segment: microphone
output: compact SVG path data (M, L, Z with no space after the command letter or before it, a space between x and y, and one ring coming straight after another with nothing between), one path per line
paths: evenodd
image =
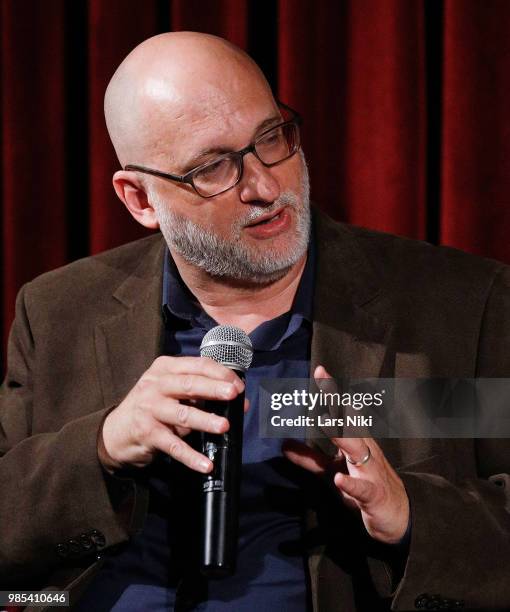
M242 449L245 393L243 392L233 400L205 402L205 409L227 418L230 424L228 432L221 434L202 433L202 452L213 462L213 470L202 478L201 502L202 506L201 561L201 572L209 578L219 578L231 575L235 572L237 555L238 519L242 461ZM244 374L251 363L253 355L253 347L247 334L240 329L227 325L213 327L204 337L200 349L201 356L209 357L235 371L244 381Z

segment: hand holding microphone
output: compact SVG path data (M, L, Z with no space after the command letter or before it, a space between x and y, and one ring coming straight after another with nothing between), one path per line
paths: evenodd
M98 445L98 456L105 469L112 471L128 466L143 467L151 463L157 453L162 452L192 469L204 473L210 472L213 466L209 458L191 447L183 438L193 430L218 434L228 431L229 425L227 418L200 409L196 406L197 400L231 400L244 390L244 384L234 371L208 358L198 357L176 357L162 356L157 358L137 382L122 402L108 414L104 422Z
M192 469L205 474L202 493L203 511L201 567L204 573L211 577L226 575L234 571L236 555L239 493L241 473L244 406L244 373L251 363L253 351L249 337L240 329L229 326L217 326L205 335L201 348L201 357L158 357L138 381L125 398L105 419L98 446L98 456L105 469L112 471L128 466L143 467L151 463L157 453L162 452ZM181 439L193 430L203 432L201 453ZM205 411L195 405L198 400L206 400Z

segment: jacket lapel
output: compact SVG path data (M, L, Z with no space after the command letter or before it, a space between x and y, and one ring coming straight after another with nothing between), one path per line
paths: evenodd
M394 373L394 355L389 349L393 327L390 317L391 310L386 296L381 292L375 272L349 228L333 222L328 218L316 213L315 219L317 250L317 264L313 314L313 330L311 348L311 374L317 365L323 365L334 379L392 377Z
M95 345L104 403L106 407L118 404L130 390L144 371L148 368L156 357L161 354L163 346L163 321L161 311L163 260L165 251L163 238L150 243L147 252L143 254L138 265L117 288L113 294L113 299L117 302L119 313L96 326L95 331Z
M311 353L311 375L317 365L323 365L332 377L339 380L346 378L369 378L390 377L394 375L394 360L389 349L393 326L389 314L390 310L386 297L381 293L375 272L349 228L336 224L328 218L316 213L315 220L317 251L317 261ZM319 582L319 567L323 559L327 543L318 541L309 534L317 530L317 517L311 511L307 518L308 541L315 543L309 553L309 567L314 610L318 610L321 603L328 599L327 593L322 591ZM336 578L346 592L345 610L355 610L354 603L348 604L348 594L352 588L349 577L341 572ZM336 453L334 445L326 438L313 439L313 444L329 455Z

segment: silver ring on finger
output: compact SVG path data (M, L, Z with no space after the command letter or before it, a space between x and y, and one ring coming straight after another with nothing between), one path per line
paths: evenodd
M347 454L345 454L345 457L347 461L348 462L352 465L356 467L358 467L362 466L368 462L372 455L371 456L371 451L369 446L367 444L367 451L364 457L361 459L357 461L355 460Z

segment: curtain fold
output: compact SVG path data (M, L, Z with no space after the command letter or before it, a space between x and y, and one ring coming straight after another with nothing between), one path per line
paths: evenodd
M113 192L111 176L119 167L103 121L103 92L117 65L135 45L151 35L170 30L198 30L222 36L247 50L260 63L279 98L297 109L304 116L303 145L310 168L313 199L318 206L337 219L414 238L428 239L509 262L510 112L510 3L504 0L482 3L477 0L334 0L150 0L52 0L28 2L0 1L1 176L2 290L0 303L4 344L13 316L15 295L21 285L42 272L147 234L133 221Z
M65 263L67 250L65 183L62 178L65 174L65 131L61 122L65 111L64 18L64 0L47 3L49 4L0 2L2 122L1 178L2 276L4 326L9 325L13 317L15 296L21 283L41 273Z
M474 1L466 2L447 0L445 4L443 102L443 134L442 145L441 242L478 254L510 262L510 242L508 237L510 229L510 84L510 3L505 0L495 0L488 4Z
M121 201L117 199L112 186L112 176L120 167L106 129L103 111L103 100L106 87L115 70L126 55L138 44L159 31L157 4L135 0L89 0L87 16L88 73L82 77L87 80L89 91L87 109L88 130L89 138L88 159L89 165L88 188L90 192L89 201L84 203L89 207L89 221L90 253L97 253L117 245L144 236L148 233L143 227L133 222Z

